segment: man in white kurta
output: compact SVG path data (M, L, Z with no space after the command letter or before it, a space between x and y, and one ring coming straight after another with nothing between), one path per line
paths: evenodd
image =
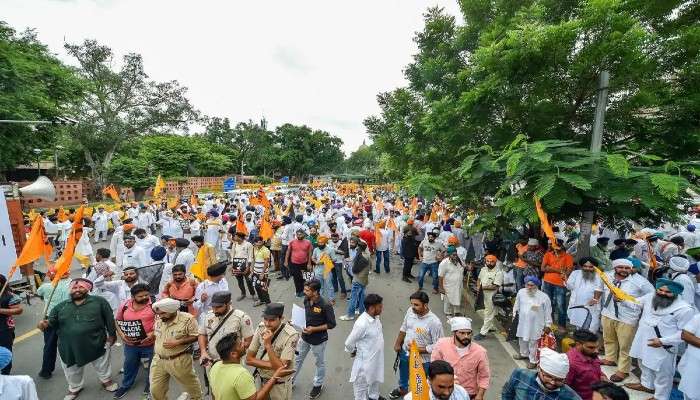
M173 238L180 238L184 237L184 235L180 220L174 218L172 211L166 211L156 223L156 224L161 226L161 231L163 235L167 235Z
M672 390L678 346L682 343L681 334L683 328L693 317L696 309L678 296L684 288L678 283L661 277L656 283L656 292L648 294L638 299L643 310L630 352L631 357L637 358L642 372L640 382L624 385L631 389L654 393L654 399L663 400L669 399Z
M454 246L448 246L446 251L448 256L440 262L438 269L438 273L440 288L440 293L444 295L444 313L449 317L462 313L461 308L461 301L463 281L463 275L464 267L458 256Z
M136 246L142 248L150 264L152 261L150 256L152 249L161 245L160 240L154 235L150 234L147 230L142 229L138 229L134 231L136 238Z
M146 206L142 206L139 211L138 215L134 219L134 223L137 228L146 229L144 230L150 231L151 227L155 224L156 220L152 213L150 212Z
M136 237L129 235L124 235L124 248L120 258L118 254L117 265L123 269L129 267L139 268L150 264L150 256L144 252L143 248L136 246Z
M354 359L349 382L353 383L354 400L380 399L379 385L383 382L384 374L384 342L382 324L378 317L381 313L383 308L381 296L374 294L368 294L365 298L365 312L361 314L355 323L351 332L345 342L345 351L351 354Z
M527 276L525 279L525 287L519 290L517 294L513 309L513 313L518 315L518 324L516 334L519 344L519 356L513 356L517 359L529 359L528 368L535 368L537 361L537 342L545 331L552 323L552 313L551 302L548 296L543 292L538 289L539 279L534 276Z
M592 332L597 333L600 326L600 299L603 292L603 283L600 277L596 273L594 268L598 267L598 262L595 258L589 257L584 257L579 261L581 269L573 271L568 277L565 283L567 288L570 292L569 307L567 312L569 323L575 326L579 329L584 328ZM584 325L589 314L590 314L589 322L587 327Z
M490 330L495 329L495 323L496 309L493 303L493 296L503 284L503 272L501 268L497 266L498 260L496 256L490 254L485 257L485 265L481 269L478 276L477 288L483 291L484 313L484 321L479 333L473 338L476 340L482 340L487 336Z
M104 207L98 207L98 212L94 213L91 218L94 225L95 232L93 239L96 244L99 241L107 241L108 223L110 219L110 215L104 210Z
M666 277L671 280L675 281L683 286L683 291L679 296L690 305L695 306L695 296L697 283L687 272L690 266L690 262L687 258L679 256L673 256L669 261L669 270Z
M695 314L691 320L683 328L682 338L687 344L686 350L678 365L678 370L681 375L681 379L678 388L685 396L686 400L700 400L700 378L698 380L697 369L700 364L700 314Z
M225 262L210 265L207 269L208 278L199 283L195 291L195 301L193 305L198 314L198 323L203 327L206 323L206 318L207 314L212 308L211 303L214 293L221 291L229 291L228 283L224 276L228 264Z

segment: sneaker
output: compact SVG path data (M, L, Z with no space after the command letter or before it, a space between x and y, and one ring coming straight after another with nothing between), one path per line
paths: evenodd
M240 301L246 298L246 295L243 295L239 296L236 300L236 301Z
M354 316L344 315L343 315L339 317L340 320L345 321L351 321L355 319Z
M314 386L311 391L309 395L310 400L311 399L315 399L319 397L321 393L322 389L322 386Z
M486 336L479 333L480 334L478 334L474 336L474 340L477 340L478 341L486 339Z
M397 389L392 390L389 394L390 399L397 399L402 398L405 394L404 392L403 394L400 388L395 388Z
M113 399L120 399L124 397L128 391L130 389L123 387L119 387L114 393Z
M119 387L120 386L116 383L112 381L109 381L102 384L102 385L104 389L105 390L109 392L116 392Z
M44 379L50 379L52 377L52 373L48 372L39 371L38 376Z

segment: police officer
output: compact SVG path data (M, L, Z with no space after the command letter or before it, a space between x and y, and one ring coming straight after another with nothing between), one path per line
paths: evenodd
M253 338L253 331L252 322L249 316L241 310L231 308L231 293L228 291L218 291L213 294L211 300L211 309L205 316L203 325L199 327L199 332L198 341L201 351L200 363L205 366L210 366L213 362L222 359L216 350L216 345L220 339L230 333L234 332L238 334L238 337L243 338L244 348L248 348Z
M271 303L266 306L263 316L263 320L259 325L255 332L252 343L248 350L246 364L256 368L254 375L259 375L262 386L270 379L276 369L283 365L291 367L294 356L299 334L292 326L284 321L284 304L278 303ZM270 400L292 400L292 379L291 375L278 379L278 383L270 390Z

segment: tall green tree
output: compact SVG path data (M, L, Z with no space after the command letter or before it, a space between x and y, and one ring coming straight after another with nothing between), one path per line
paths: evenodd
M275 131L276 139L279 144L279 155L280 171L285 174L301 177L311 174L322 174L336 171L342 167L344 156L341 149L342 143L341 139L324 131L312 129L304 125L298 126L287 123L278 127Z
M39 42L34 31L29 30L19 34L4 22L0 20L0 119L11 120L50 120L66 115L67 106L82 96L83 82L73 71L53 56L45 45ZM33 128L27 125L0 124L0 175L16 166L36 159L33 148L45 149L54 145L60 128L52 126L44 126Z
M186 89L176 81L158 82L149 79L144 70L142 56L132 53L124 56L119 69L114 68L114 54L110 48L93 40L86 40L81 44L67 44L66 48L69 54L75 58L79 65L79 74L87 82L85 99L74 107L80 123L70 131L74 140L79 144L97 187L102 187L105 182L105 178L117 150L144 134L174 131L186 131L189 123L199 116L186 97Z

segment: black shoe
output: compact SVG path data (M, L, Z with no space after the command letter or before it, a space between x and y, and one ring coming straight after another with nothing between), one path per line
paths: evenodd
M279 275L276 279L278 280L282 280L286 278L285 277L280 275L280 277Z
M322 386L314 386L311 391L309 395L310 400L311 399L315 399L319 397L321 393L322 389Z
M44 379L50 379L52 377L52 373L48 372L39 371L38 376Z
M480 334L478 334L474 336L474 340L478 341L486 339L486 336L479 333Z
M409 277L405 276L403 278L402 276L402 281L409 283L413 283L413 282Z
M412 279L416 279L416 276L414 276L411 274L409 274L408 277Z
M239 296L236 300L236 301L240 301L246 298L246 295L243 295Z
M389 394L390 399L398 399L402 397L401 391L399 388L395 388L397 389L392 390Z

